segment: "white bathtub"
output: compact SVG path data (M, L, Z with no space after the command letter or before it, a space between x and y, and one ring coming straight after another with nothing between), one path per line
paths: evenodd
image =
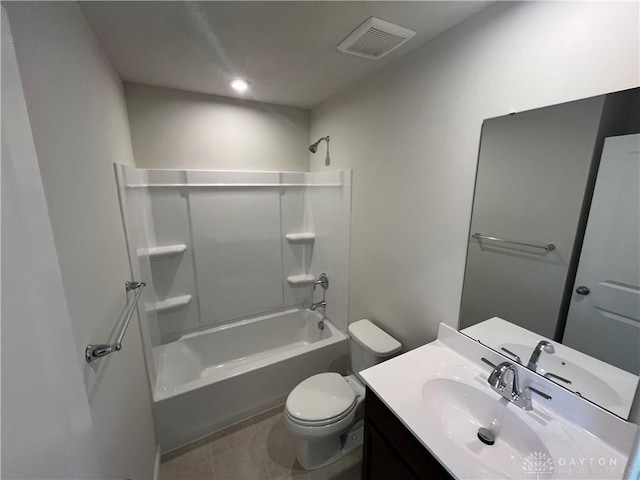
M315 373L334 371L344 373L348 359L347 337L328 320L324 320L324 331L317 327L322 317L319 313L300 309L291 309L286 311L250 319L192 334L185 335L175 342L154 347L157 376L153 393L156 433L163 452L167 452L201 437L284 402L288 394L300 381Z

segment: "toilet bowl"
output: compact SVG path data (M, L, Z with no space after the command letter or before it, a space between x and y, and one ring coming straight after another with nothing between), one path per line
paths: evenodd
M365 387L359 376L359 372L393 356L401 350L401 344L367 319L353 323L349 327L352 371L356 373L344 377L338 373L330 372L313 375L296 386L287 398L284 415L285 425L295 440L296 457L300 465L307 470L313 470L331 464L362 444L363 428Z

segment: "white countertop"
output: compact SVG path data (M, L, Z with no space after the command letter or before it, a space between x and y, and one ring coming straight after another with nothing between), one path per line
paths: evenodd
M362 376L368 385L437 460L456 478L537 478L526 473L527 451L520 449L521 458L515 458L511 449L509 467L496 464L501 452L497 448L512 448L508 445L486 446L471 435L468 440L462 441L456 437L457 425L452 427L451 416L460 415L464 417L465 413L445 408L441 413L435 412L426 413L430 400L430 380L447 378L459 383L464 388L470 387L482 391L482 397L493 396L497 405L502 396L492 390L487 381L491 368L480 362L476 364L455 352L440 341L436 341L361 372ZM553 472L539 478L588 478L621 479L628 458L625 454L591 433L548 408L539 397L532 395L534 404L533 411L525 411L505 401L508 413L517 415L524 435L540 438L553 463ZM620 426L613 421L607 428L615 429ZM633 435L634 430L626 429L625 436ZM616 431L610 431L609 434L615 437ZM463 341L473 342L465 337Z

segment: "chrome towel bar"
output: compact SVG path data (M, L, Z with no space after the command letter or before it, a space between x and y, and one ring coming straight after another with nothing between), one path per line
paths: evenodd
M122 347L122 341L130 322L143 289L147 284L143 282L126 281L125 284L125 289L127 293L133 290L136 291L133 301L129 304L129 308L125 313L125 320L115 343L109 344L87 345L85 349L85 360L89 363L96 359L101 358L115 351L120 351Z
M552 251L556 249L555 245L551 243L545 245L541 244L535 244L504 239L490 236L486 236L476 232L472 236L473 238L478 239L482 239L511 244L525 246L535 248L543 249L547 251Z

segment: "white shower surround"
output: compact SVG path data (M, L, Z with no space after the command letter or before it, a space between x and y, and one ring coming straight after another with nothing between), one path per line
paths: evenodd
M317 326L323 315L304 309L291 309L284 312L244 320L205 331L186 335L174 342L154 347L158 377L153 393L156 434L163 452L167 452L231 424L283 403L289 393L299 382L317 373L344 370L348 353L347 336L326 319L322 331Z
M133 278L148 282L138 309L151 390L157 438L164 453L283 402L292 388L310 375L331 370L344 373L348 362L347 330L349 262L351 172L234 172L134 169L116 164L115 168ZM303 307L322 299L322 289L313 292L311 284L290 282L296 276L316 276L325 271L331 280L326 296L326 328L322 331L316 326L321 317ZM189 301L168 309L158 307L189 296ZM291 234L304 240L290 241Z

